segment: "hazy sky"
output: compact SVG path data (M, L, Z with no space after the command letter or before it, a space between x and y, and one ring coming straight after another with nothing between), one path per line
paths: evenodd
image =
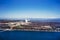
M33 18L60 18L60 0L0 0L0 18L24 18L28 17Z

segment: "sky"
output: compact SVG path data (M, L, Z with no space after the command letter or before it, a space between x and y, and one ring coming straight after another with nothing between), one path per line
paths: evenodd
M60 18L60 0L0 0L0 18Z

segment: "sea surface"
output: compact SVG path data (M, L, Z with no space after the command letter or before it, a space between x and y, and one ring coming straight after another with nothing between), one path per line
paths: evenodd
M47 32L35 31L19 31L15 30L17 31L1 31L0 34L0 40L60 40L60 32Z

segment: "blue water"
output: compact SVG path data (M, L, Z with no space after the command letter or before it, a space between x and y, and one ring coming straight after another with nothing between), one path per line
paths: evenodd
M45 32L33 31L3 31L5 32L0 32L0 40L60 40L60 32Z

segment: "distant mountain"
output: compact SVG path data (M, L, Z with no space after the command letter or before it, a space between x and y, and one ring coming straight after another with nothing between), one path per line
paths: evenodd
M27 18L27 19L33 22L60 22L60 18ZM15 19L0 19L0 21L16 21L25 20L26 18L22 18L18 19L17 18Z
M29 20L37 22L60 22L60 18L52 18L54 19L50 18L46 19L44 18L32 18Z

